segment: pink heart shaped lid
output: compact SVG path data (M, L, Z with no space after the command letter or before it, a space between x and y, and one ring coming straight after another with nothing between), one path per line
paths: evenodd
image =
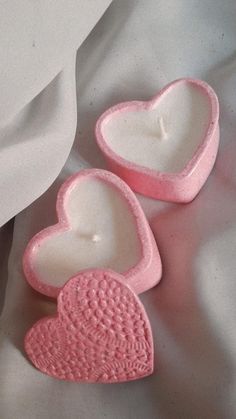
M80 382L84 381L108 383L135 380L151 374L153 370L153 342L150 324L144 308L138 297L124 282L121 276L111 271L94 270L82 272L68 281L59 294L58 299L57 315L39 320L27 333L25 339L25 350L32 363L42 372L59 379Z

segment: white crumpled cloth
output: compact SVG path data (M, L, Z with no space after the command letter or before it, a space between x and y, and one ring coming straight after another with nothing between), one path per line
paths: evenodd
M0 27L1 35L0 43L11 50L18 41L19 47L7 55L6 50L1 51L0 92L0 164L1 226L16 215L13 229L13 221L3 226L0 235L1 276L0 281L1 324L0 345L0 419L145 419L232 419L236 417L236 334L235 329L236 307L236 256L236 23L236 4L234 0L204 0L158 0L114 0L102 18L78 51L75 73L75 51L110 2L90 1L47 2L39 1L36 12L31 2L1 2L1 20L9 18L9 25ZM105 109L118 102L133 99L148 99L169 81L186 76L201 78L210 83L218 95L221 109L221 140L219 153L214 170L197 198L189 205L177 205L159 202L139 196L141 204L149 220L161 253L164 269L161 284L141 296L150 318L155 342L155 371L153 375L140 381L114 385L78 384L58 381L40 373L26 359L23 348L23 340L26 330L38 319L55 311L55 304L33 291L24 280L21 267L22 254L27 243L34 233L55 221L55 199L57 190L64 178L84 167L106 167L94 140L94 127L96 120ZM80 12L86 3L91 8L81 17ZM32 17L41 18L41 24L32 25ZM23 36L30 40L29 46L20 44ZM84 31L77 30L83 22ZM24 77L24 72L29 66L30 70ZM75 136L76 114L78 121ZM77 92L77 113L75 98Z

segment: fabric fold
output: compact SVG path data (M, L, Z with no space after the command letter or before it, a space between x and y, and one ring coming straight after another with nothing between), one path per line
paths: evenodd
M29 205L45 191L56 178L65 162L72 146L76 129L77 115L75 77L75 65L76 57L74 53L64 70L29 104L11 121L0 131L0 191L1 201L0 226Z

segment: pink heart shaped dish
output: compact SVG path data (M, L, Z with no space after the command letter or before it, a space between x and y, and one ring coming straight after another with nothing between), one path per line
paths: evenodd
M111 269L121 274L126 282L137 293L141 293L157 284L161 277L162 266L158 249L149 225L141 207L133 192L122 180L112 173L98 169L88 169L71 176L62 186L58 194L56 207L58 218L58 223L43 230L34 236L28 244L23 257L23 269L27 280L33 288L45 295L56 298L61 288L73 276L85 269Z
M198 193L204 184L212 169L216 158L219 142L219 106L216 94L208 84L199 80L187 78L174 81L168 85L156 96L148 102L137 101L120 103L106 111L98 120L96 126L96 135L97 143L105 157L110 169L124 180L133 190L147 196L157 199L182 203L190 202Z
M41 319L27 332L25 339L25 350L32 363L42 372L59 379L80 382L94 382L111 383L134 380L150 375L153 371L153 342L151 328L144 307L136 295L124 282L120 275L111 271L95 270L82 272L68 281L60 293L58 299L58 311L56 316Z

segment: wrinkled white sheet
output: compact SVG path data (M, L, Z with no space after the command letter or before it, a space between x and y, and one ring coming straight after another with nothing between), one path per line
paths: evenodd
M0 2L0 145L0 193L1 199L0 226L14 216L31 203L46 190L55 179L65 162L73 143L76 127L76 108L75 67L76 50L84 40L108 6L112 0L73 0L61 1L53 0L47 2L40 0L34 3L24 0L20 2L15 0L10 2L4 1ZM53 165L51 160L53 155Z
M235 328L236 306L235 259L236 237L236 174L235 164L236 152L236 47L236 1L186 0L161 1L115 0L78 52L76 72L78 128L73 148L58 178L46 193L16 217L7 277L6 268L7 250L10 246L12 226L4 227L0 238L2 264L0 288L1 299L4 303L1 322L0 357L0 419L39 419L43 418L72 419L145 419L232 419L236 417L236 337ZM22 253L29 238L37 231L55 221L55 201L56 191L64 178L83 167L105 167L102 157L94 142L94 125L97 118L106 108L120 101L131 99L147 99L173 79L185 76L202 78L211 84L218 94L221 108L221 141L219 154L214 170L198 197L189 205L173 205L139 197L154 233L162 256L164 272L160 285L141 296L153 327L155 346L155 373L151 377L132 383L113 385L76 384L57 381L36 371L24 356L23 338L26 331L37 319L55 311L55 304L33 292L23 279L21 268ZM59 167L66 158L71 145L66 127L70 116L67 105L73 110L73 71L67 66L67 76L60 75L30 106L34 109L47 102L46 116L37 125L38 137L34 138L24 117L19 122L20 131L26 130L28 148L35 176L31 181L32 201L35 197L33 184L37 185L38 194L47 188L43 174L50 166L51 176L47 184L52 182ZM43 136L44 127L54 112L58 113L59 125L51 124L48 142L50 146L41 157L36 145ZM26 178L14 197L16 202L27 186ZM2 196L1 207L12 191L8 190ZM17 144L8 142L5 147L10 152ZM20 152L18 157L24 174L24 164ZM57 87L61 93L54 101ZM66 79L71 88L63 88ZM57 156L58 146L61 152L61 161Z

